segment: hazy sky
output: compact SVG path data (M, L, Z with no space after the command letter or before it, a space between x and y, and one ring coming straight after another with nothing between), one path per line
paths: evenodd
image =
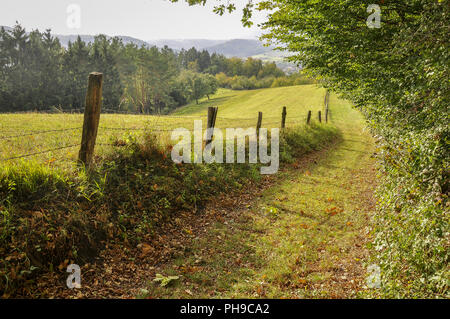
M50 27L53 33L64 34L92 34L125 35L134 37L144 40L167 38L172 39L195 38L221 39L242 38L249 38L254 37L260 33L255 24L264 21L264 14L259 14L254 18L255 25L251 28L244 28L241 23L241 9L248 0L235 0L238 9L235 13L218 16L212 12L214 1L204 7L200 6L190 7L182 1L178 3L171 3L167 0L15 0L9 1L1 0L0 9L0 25L13 26L17 20L28 30L37 28L42 31ZM67 21L71 14L66 11L71 4L77 4L81 10L79 20L81 24L80 28L69 28Z

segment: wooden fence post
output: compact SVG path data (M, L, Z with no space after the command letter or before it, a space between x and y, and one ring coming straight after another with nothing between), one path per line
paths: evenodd
M286 116L287 115L286 106L284 106L283 109L282 113L282 117L281 128L283 129L285 128Z
M325 113L325 123L328 123L328 108L326 108Z
M263 114L262 112L258 112L258 117L257 124L256 128L257 138L259 138L260 129L262 124L262 118Z
M217 107L208 107L207 130L208 129L214 129L217 115L218 109ZM212 142L213 136L213 130L210 135L207 138L205 145L206 146Z
M318 118L320 124L322 121L321 115L321 111L319 109L318 114Z
M307 122L307 124L310 124L311 117L312 113L312 111L308 111Z
M214 115L212 125L213 123L212 127L214 128L216 123L216 120L218 111L218 107L214 107Z
M81 146L79 153L79 161L86 166L90 166L93 157L99 122L102 103L102 94L103 74L101 73L94 72L89 74L88 88L86 96L82 137Z

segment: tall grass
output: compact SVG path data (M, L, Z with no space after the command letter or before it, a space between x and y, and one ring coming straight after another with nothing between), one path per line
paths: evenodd
M181 210L200 210L215 194L239 190L249 183L258 181L261 177L258 164L175 164L170 158L170 148L163 146L158 137L146 135L145 143L133 141L107 155L92 172L87 173L80 168L72 173L32 163L24 163L4 168L0 174L0 292L16 295L23 295L28 287L34 284L33 279L38 273L55 269L67 257L78 263L88 262L108 242L132 245L151 238L153 234ZM281 161L291 161L296 157L324 147L337 138L339 134L336 129L322 125L313 125L309 127L290 128L281 138Z

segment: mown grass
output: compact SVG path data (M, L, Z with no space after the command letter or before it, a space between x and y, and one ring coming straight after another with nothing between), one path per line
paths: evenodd
M323 109L323 101L325 90L314 85L302 85L300 86L295 86L253 90L247 91L235 91L222 89L210 100L204 99L198 104L192 103L177 110L173 115L207 115L207 108L204 106L219 106L219 111L218 118L223 117L230 119L250 118L254 122L256 122L258 111L263 111L263 126L270 121L267 119L280 119L283 106L287 106L288 112L287 121L293 124L300 122L299 118L306 118L306 114L307 110L312 110L316 116L317 111ZM220 128L220 122L217 123ZM296 119L292 121L289 119Z
M140 297L163 298L331 298L358 297L365 284L366 253L364 245L370 239L367 226L374 209L372 194L374 186L374 161L370 156L374 147L370 134L364 131L363 117L348 104L332 95L330 103L334 120L343 133L343 141L320 156L305 162L298 161L305 153L297 153L292 164L279 176L277 184L265 190L257 201L244 203L245 208L231 210L224 220L217 219L204 235L194 234L195 238L189 248L172 262L163 265L154 271L167 276L180 276L171 285L164 287L152 282L145 285L146 293ZM309 138L311 132L301 130L292 132L286 138L296 150L311 146L316 151L321 137Z
M48 271L65 271L59 266L66 261L83 263L93 259L107 242L113 242L124 246L150 240L157 230L178 211L196 209L210 200L212 195L222 192L232 192L244 187L247 181L260 179L258 165L241 164L177 165L170 158L170 147L166 137L157 132L152 132L156 125L148 121L162 121L159 117L120 115L102 115L100 126L150 127L144 131L103 136L118 146L102 151L98 150L94 168L88 172L71 162L70 166L61 165L48 154L29 160L21 160L1 163L0 178L0 290L6 296L26 296L35 283L36 274ZM306 128L303 123L299 128L290 130L281 141L281 159L288 162L297 156L312 151L338 137L338 131L330 126L316 125ZM9 114L1 116L2 130L18 131L25 126L29 131L68 127L81 121L81 115ZM297 94L303 87L287 88L253 92L261 104L261 111L281 115L282 106L306 114L306 110L299 103L291 105L275 103L274 96ZM163 119L164 128L183 126L189 129L189 124L202 115L211 101L202 101L200 106L195 105L196 111L186 113L185 118L175 116L171 120ZM247 92L238 92L241 96L241 104L229 97L221 104L231 117L238 114L243 117L251 114L246 105L253 101ZM3 143L10 148L2 151L2 156L9 155L17 148L22 152L34 149L33 144L10 144L10 139L4 139ZM56 143L68 142L71 137L58 134L55 142L48 134L40 140L42 147L52 147ZM323 90L306 88L315 91L317 101L323 100ZM246 127L245 122L232 120L232 127ZM231 112L233 107L240 108L235 113ZM218 95L231 93L222 91ZM276 104L279 111L273 111ZM321 108L319 103L315 108Z

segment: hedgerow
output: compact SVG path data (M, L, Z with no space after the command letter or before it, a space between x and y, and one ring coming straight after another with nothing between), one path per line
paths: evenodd
M370 1L323 0L315 1L278 0L262 2L258 8L272 10L265 27L269 32L264 38L279 41L284 49L292 53L291 61L301 64L310 76L320 80L325 86L350 100L364 113L373 132L379 138L377 156L380 163L380 187L378 191L378 210L373 222L373 262L381 267L381 289L372 291L374 296L391 297L448 297L449 260L449 164L450 160L449 139L449 45L448 41L450 12L448 0L402 0L381 2L376 11ZM377 16L380 20L379 28L369 23Z

